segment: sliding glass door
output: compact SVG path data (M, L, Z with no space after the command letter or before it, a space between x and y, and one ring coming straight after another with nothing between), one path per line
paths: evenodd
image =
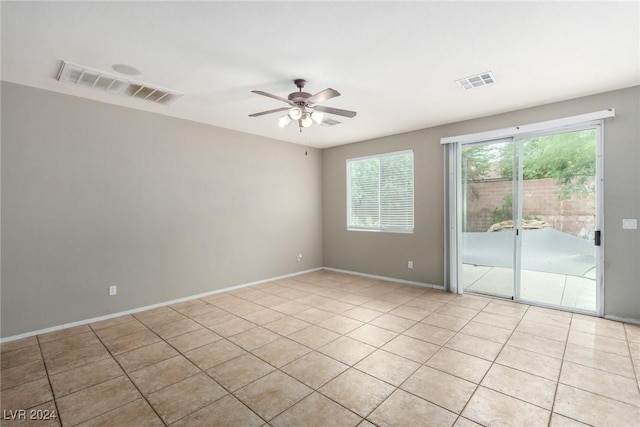
M464 291L492 295L578 311L595 312L599 311L599 235L600 181L599 152L600 126L593 125L561 132L532 134L486 142L460 144L457 158L459 163L458 206L458 283Z
M515 249L516 240L513 224L514 214L513 203L517 174L512 173L516 156L515 145L511 139L503 140L464 145L461 150L462 203L461 208L462 229L461 244L462 260L461 273L462 283L465 291L489 294L510 298L514 297Z
M590 128L576 131L531 137L518 142L522 158L522 186L519 198L521 206L521 248L520 299L580 310L595 312L597 307L596 295L597 291L596 275L598 253L596 243L596 233L598 229L597 198L597 145L598 133L596 128Z

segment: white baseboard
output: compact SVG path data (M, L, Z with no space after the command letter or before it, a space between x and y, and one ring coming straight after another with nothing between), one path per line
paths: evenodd
M616 321L633 324L640 325L640 321L639 319L627 318L622 317L613 315L605 315L604 318L610 320Z
M324 270L332 271L337 272L355 275L372 278L393 282L412 285L435 289L440 290L444 290L444 286L406 280L364 273L327 267L323 267Z
M198 294L159 303L119 312L97 317L69 323L12 336L4 338L0 338L0 344L24 338L97 322L125 315L132 314L160 307L187 301L234 290L308 273L323 270L355 275L405 284L418 286L440 290L444 290L443 286L388 277L328 267L319 267L311 269L271 278L238 285ZM633 324L640 325L640 320L631 318L625 318L613 315L605 315L604 318L616 321Z
M0 344L20 339L74 327L97 322L125 315L132 314L160 307L200 298L216 294L268 282L282 279L316 271L323 269L322 266L317 268L311 269L271 278L233 286L198 294L159 303L119 312L93 318L78 321L55 326L4 338L0 338Z

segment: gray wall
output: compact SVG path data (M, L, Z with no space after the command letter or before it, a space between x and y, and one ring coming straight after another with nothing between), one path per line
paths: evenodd
M439 142L439 135L433 128L364 142L345 145L323 150L323 216L324 266L329 267L437 285L443 285L443 154ZM411 234L359 231L346 231L347 210L346 205L346 160L350 158L396 151L414 149L414 220L415 232ZM407 269L407 261L413 261L413 269Z
M606 121L605 130L604 174L605 314L640 320L640 230L621 230L622 218L640 218L640 86L502 114L323 150L323 240L324 266L439 285L444 285L443 149L440 145L440 138L490 130L554 119L610 108L616 108L616 117ZM414 148L415 170L415 232L413 235L346 231L346 159L354 157ZM407 269L407 260L415 262L412 270Z
M250 282L322 266L321 201L321 152L315 149L176 119L2 82L2 208L1 337L5 337ZM118 295L110 298L106 288L112 284L118 285ZM299 251L304 255L302 262L295 262Z
M616 107L616 118L607 120L605 131L605 313L640 320L640 231L621 230L621 218L640 218L640 87L633 88L324 150L318 150L144 112L127 109L2 82L1 213L1 337L5 337L325 265L325 266L439 285L443 285L443 150L439 143L441 137L495 129ZM346 158L411 148L415 151L416 233L410 234L346 232ZM118 296L108 297L106 286L118 284ZM304 254L303 262L294 261L298 251ZM406 269L408 259L414 261L414 270Z

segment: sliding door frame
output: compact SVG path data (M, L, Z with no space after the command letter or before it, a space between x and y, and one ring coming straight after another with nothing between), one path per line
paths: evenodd
M441 143L447 146L444 153L445 165L445 288L452 293L464 294L464 287L462 281L462 214L463 210L462 171L462 147L478 143L486 143L512 141L515 149L513 186L514 240L514 272L513 299L523 303L599 316L604 316L604 218L603 199L604 166L603 157L604 135L604 119L615 116L614 109L608 110L523 126L454 137L442 138ZM595 229L601 232L601 245L596 247L596 312L520 299L521 242L522 236L521 228L522 206L520 199L523 183L521 177L523 165L522 150L523 144L518 141L533 137L583 130L596 129L596 216Z

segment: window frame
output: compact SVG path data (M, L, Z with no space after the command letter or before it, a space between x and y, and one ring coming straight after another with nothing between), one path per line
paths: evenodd
M406 149L397 151L357 157L346 159L346 221L347 231L381 232L382 233L413 234L415 230L415 158L413 149ZM351 188L351 173L350 164L354 162L371 159L378 159L379 161L384 158L392 157L407 154L411 154L412 167L411 174L411 208L412 212L411 225L411 229L403 228L385 227L381 224L377 227L354 226L350 224L352 207ZM378 210L380 211L382 202L380 193L378 199ZM381 183L380 176L378 179L378 186L380 189Z

